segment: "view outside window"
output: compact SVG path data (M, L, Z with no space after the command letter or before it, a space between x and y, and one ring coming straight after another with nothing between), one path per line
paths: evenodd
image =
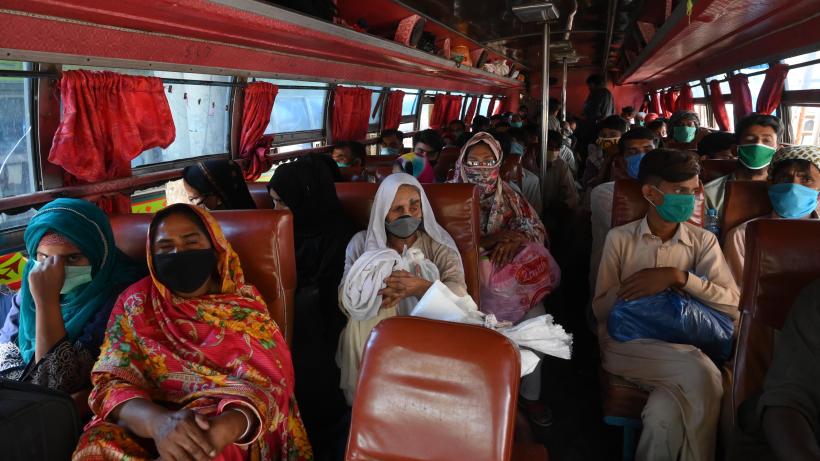
M789 70L785 84L785 90L799 90L820 89L820 63ZM794 65L809 61L820 59L820 51L806 54L786 59L783 62L790 65Z
M279 85L288 85L310 87L316 87L312 88L286 89L280 88L276 97L271 117L271 121L264 132L268 134L278 134L303 131L324 130L324 115L328 90L328 85L320 82L313 82L282 80L274 80L262 79L268 82Z
M689 84L692 90L692 94L693 98L701 98L705 97L705 93L700 81L696 79L696 81L689 82Z
M397 88L405 93L402 103L402 116L411 116L415 115L416 104L418 100L419 96L419 90L402 88Z
M398 129L407 135L409 133L414 131L414 125L411 121L400 125ZM403 141L403 146L408 148L412 148L412 136L406 136ZM405 99L406 101L406 96Z
M479 108L476 114L476 115L487 116L487 112L489 107L489 105L492 99L492 95L484 95L479 104Z
M793 143L803 145L820 145L820 107L804 106L789 106L790 116L790 125Z
M1 77L0 82L0 197L6 197L35 192L36 188L36 183L33 158L33 137L31 121L33 108L31 107L33 86L37 83L34 79L10 77ZM0 61L0 69L7 70L30 70L30 64L26 63L6 61Z

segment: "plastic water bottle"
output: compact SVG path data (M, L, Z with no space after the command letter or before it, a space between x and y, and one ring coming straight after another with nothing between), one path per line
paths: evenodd
M720 229L717 212L716 208L710 208L707 212L707 216L705 217L704 228L714 234L718 237L720 236Z

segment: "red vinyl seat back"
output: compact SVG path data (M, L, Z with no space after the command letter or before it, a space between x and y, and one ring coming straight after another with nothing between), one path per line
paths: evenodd
M505 461L510 459L520 368L517 348L503 335L482 327L410 317L394 317L382 321L372 331L363 356L345 459L349 461L379 460L384 461L448 461L459 460L482 461Z
M700 174L701 180L704 184L718 178L732 173L737 169L738 161L734 159L708 159L701 161L701 172Z
M479 222L479 201L477 189L472 184L424 184L423 188L430 202L437 221L443 226L455 241L462 258L468 292L480 307L479 262L478 250L480 237ZM378 185L369 183L336 183L337 194L346 214L359 229L366 229L369 222L370 212Z
M396 160L398 159L399 155L367 155L365 158L365 166L369 168L388 167L392 167Z
M616 180L614 186L611 225L612 228L643 218L646 214L650 205L641 192L641 185L637 180L631 179ZM695 210L693 215L688 222L698 226L702 226L705 207L705 197L702 186L696 195L696 201Z
M767 182L763 181L727 181L726 187L723 212L721 225L722 235L726 235L733 228L751 219L771 215L772 207L768 192Z
M775 331L781 329L791 309L793 303L800 291L820 276L820 222L813 220L794 220L761 219L750 222L746 231L746 252L740 306L742 313L734 363L732 402L735 411L747 399L760 390L772 359Z
M274 207L273 201L268 192L266 183L256 182L247 182L248 189L255 204L258 209L273 209Z
M233 211L217 211L212 213L220 225L225 236L238 254L246 280L258 289L266 303L271 316L278 325L284 336L290 342L293 330L294 297L296 288L296 272L293 233L293 217L289 211L262 210L235 210ZM148 214L111 215L111 223L117 247L136 261L146 262L146 239L150 222L153 216Z
M447 177L449 171L455 167L455 164L460 154L460 149L457 147L446 147L440 153L436 164L434 167L434 172L437 177Z

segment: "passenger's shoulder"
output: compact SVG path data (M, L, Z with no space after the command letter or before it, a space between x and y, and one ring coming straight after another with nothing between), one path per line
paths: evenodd
M613 240L618 239L626 239L633 238L644 219L642 218L616 227L615 227L610 230L608 234L608 238Z

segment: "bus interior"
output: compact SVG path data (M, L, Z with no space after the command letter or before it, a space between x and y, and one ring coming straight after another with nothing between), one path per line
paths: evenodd
M230 160L241 167L255 211L219 211L212 214L238 256L248 279L289 345L312 333L308 325L324 320L306 313L305 275L298 267L301 218L281 209L271 188L278 168L325 156L336 172L335 193L344 216L356 231L372 229L380 185L398 171L413 173L414 158L422 157L435 180L468 184L423 184L423 199L456 249L467 295L482 311L488 199L481 187L473 188L466 168L494 164L469 159L474 133L490 131L504 155L493 157L501 176L497 192L516 189L516 196L534 205L526 193L528 177L533 179L539 208L534 217L547 236L541 248L561 273L543 298L543 311L572 337L572 359L540 355L538 405L522 404L518 345L490 329L401 315L371 326L373 333L363 338L358 390L351 407L299 400L316 460L742 460L734 449L743 402L761 393L778 335L799 293L820 277L820 3L817 0L0 0L0 296L28 290L26 276L37 257L26 249L29 224L43 206L66 197L95 202L108 215L118 249L144 265L152 216L177 202L207 206L205 194L195 201L182 176L202 162ZM600 284L608 230L659 215L661 207L648 198L646 175L629 175L624 142L652 129L656 151L688 152L698 163L697 209L689 222L718 235L713 263L727 266L730 232L742 225L741 269L729 282L737 308L729 358L716 369L720 396L705 410L710 422L647 420L647 410L663 385L613 373L595 318L596 281ZM817 185L803 183L815 206L806 219L755 219L778 217L767 192L768 162L755 181L740 181L738 153L750 116L770 117L756 126L777 131L771 152L805 160L818 172ZM300 380L339 380L332 356L321 365L300 364L294 352L297 397ZM668 457L650 440L651 424L687 426ZM600 184L609 184L603 234L595 236L595 190ZM697 143L708 136L723 134L725 158ZM97 407L88 408L88 390L74 399L85 424ZM710 184L722 178L720 206L710 204ZM691 280L708 274L691 272L672 292L697 294L687 288ZM575 199L569 207L556 206L557 194L569 187ZM557 160L569 181L554 185ZM344 227L323 217L323 232ZM561 147L550 147L551 136L560 136ZM256 459L244 450L235 459ZM511 142L522 148L508 156Z

